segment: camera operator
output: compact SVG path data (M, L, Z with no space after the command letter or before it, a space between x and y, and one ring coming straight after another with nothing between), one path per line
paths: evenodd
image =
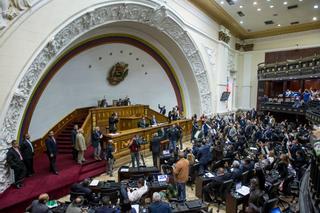
M140 155L139 151L140 151L139 135L135 135L131 140L130 139L127 145L130 150L131 157L132 163L132 167L136 167L136 164L138 168L139 167Z

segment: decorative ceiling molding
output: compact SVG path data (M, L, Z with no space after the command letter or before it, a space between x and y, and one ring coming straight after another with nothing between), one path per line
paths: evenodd
M280 27L267 30L260 31L254 32L248 32L230 15L217 3L213 0L188 0L193 4L219 24L224 26L229 29L232 34L236 37L243 39L250 39L259 38L278 35L291 33L312 30L320 28L320 21L316 21L308 23L294 25L290 26Z
M191 37L183 27L183 23L173 12L153 1L145 1L145 4L135 3L122 3L106 2L92 7L65 21L64 26L53 33L47 38L52 38L39 48L39 53L33 57L32 63L22 71L22 78L17 81L16 86L12 89L12 93L8 98L7 106L3 111L4 118L0 124L0 193L10 186L9 170L5 165L6 153L12 140L17 138L19 127L28 103L36 86L40 81L46 70L55 59L60 56L68 46L78 38L91 30L107 24L125 21L130 21L145 24L155 28L166 35L176 43L187 59L195 77L197 84L200 98L201 112L205 114L212 114L213 109L212 104L212 97L209 86L209 82L207 74L199 52Z

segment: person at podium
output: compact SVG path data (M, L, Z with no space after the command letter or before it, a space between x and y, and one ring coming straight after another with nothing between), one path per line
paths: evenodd
M116 133L117 131L117 126L116 126L119 121L117 113L112 113L111 117L109 117L109 132L112 133Z
M151 121L150 119L150 124L153 126L157 126L158 124L157 120L156 119L155 115L153 115Z
M147 128L149 125L146 120L145 116L143 116L138 123L138 127L141 128Z

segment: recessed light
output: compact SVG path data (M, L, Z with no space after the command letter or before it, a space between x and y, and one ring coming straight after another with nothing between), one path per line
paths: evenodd
M238 7L243 8L243 6L241 5Z
M243 24L245 22L241 21L240 20L240 24Z
M282 25L280 24L276 25L279 27Z
M314 5L314 9L318 9L318 5Z
M253 1L253 5L257 5L257 4L256 0L254 3Z
M261 8L257 8L257 11L261 11Z
M274 6L275 5L270 5L270 8L273 8Z
M301 2L304 0L299 0Z
M220 4L224 4L224 2L222 1L220 1Z
M270 0L267 0L267 2L270 2Z
M285 5L287 5L289 3L285 1L285 2L282 3Z
M313 17L313 19L311 20L316 21L317 19L317 17Z

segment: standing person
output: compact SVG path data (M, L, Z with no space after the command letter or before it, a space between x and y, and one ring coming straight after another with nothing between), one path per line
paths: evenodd
M166 113L166 110L165 105L161 107L159 103L158 106L158 107L160 111L159 113L163 115L167 114Z
M168 133L169 145L169 149L171 153L175 151L177 142L179 137L179 130L177 129L175 124L174 123L170 129L169 129Z
M128 148L129 146L131 156L132 164L133 167L136 167L137 164L137 167L139 167L140 155L139 151L140 149L140 145L138 141L138 135L134 136L128 143Z
M71 139L73 148L72 153L73 158L76 162L77 161L77 157L78 155L77 151L75 147L76 141L76 137L78 133L78 125L74 125L74 127L71 133Z
M180 146L181 151L183 148L182 137L183 139L183 129L180 124L177 124L178 135L178 139Z
M26 174L26 169L24 164L22 155L21 154L19 149L19 145L17 141L15 140L14 140L11 142L12 146L8 151L6 156L6 160L8 165L14 172L14 184L18 189L22 187L22 182Z
M94 130L92 134L92 145L94 148L94 159L97 160L101 160L100 153L101 155L101 140L103 137L103 136L101 132L99 127L97 125Z
M56 163L57 147L57 143L54 137L54 133L55 132L51 131L49 132L49 136L45 142L47 150L47 154L49 159L50 165L50 172L52 172L56 175L58 175L58 173L56 167Z
M106 173L109 173L110 177L114 176L113 175L113 171L114 159L115 161L113 154L113 153L117 151L116 150L115 145L112 140L108 140L107 144L106 145L106 154L105 158L107 162L106 167L107 167L106 169Z
M175 166L173 166L173 172L177 186L178 192L178 201L180 202L184 202L186 199L186 182L188 181L189 173L189 162L188 160L184 158L184 153L183 151L179 151L178 155L179 157L179 159Z
M24 138L20 146L20 149L23 159L27 172L27 174L26 175L30 177L31 176L34 174L33 162L34 152L34 148L31 141L30 140L30 135L27 133Z
M109 119L109 132L112 133L116 133L117 131L117 126L116 126L119 120L118 121L118 117L117 113L112 113L111 117Z
M78 153L77 160L78 164L81 164L86 161L84 157L84 153L87 148L85 140L83 133L84 133L83 129L79 129L78 132L78 133L76 137L75 149L76 149Z
M153 160L153 166L159 168L160 170L160 165L157 163L161 162L159 161L160 155L160 143L162 139L163 138L159 136L158 133L154 133L153 136L151 143L151 148Z

